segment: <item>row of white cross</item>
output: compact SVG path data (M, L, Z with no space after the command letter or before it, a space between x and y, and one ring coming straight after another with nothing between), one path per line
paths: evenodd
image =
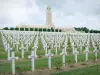
M12 52L12 57L10 57L10 53L13 49L15 46L16 44L16 49L18 52L20 48L22 54L22 58L24 58L24 52L29 50L27 49L32 45L30 44L34 43L34 46L32 46L32 51L30 56L28 57L31 58L32 62L32 71L34 71L35 65L35 59L37 56L37 52L36 54L39 44L39 36L40 36L43 47L45 51L45 56L48 56L48 68L51 69L51 58L53 55L49 49L50 48L55 48L55 54L58 55L58 47L60 50L62 45L63 46L62 53L59 54L62 55L62 62L64 67L65 65L65 56L67 55L67 51L66 51L68 47L68 40L70 41L71 45L73 54L75 55L75 60L76 64L78 62L77 57L78 54L83 51L82 47L85 46L85 52L84 50L86 61L88 61L88 55L90 51L89 52L90 44L92 45L94 49L93 51L95 55L97 61L97 57L98 49L100 49L100 34L81 34L69 33L71 34L65 33L54 33L56 32L52 33L46 33L42 32L40 33L36 32L32 32L11 31L7 32L9 31L1 31L3 44L6 52L8 52L8 60L12 60L12 73L15 74L15 59L19 59L14 56L14 52ZM80 51L77 51L78 47L80 48ZM11 47L12 45L12 49ZM70 40L69 39L70 37Z
M55 47L56 48L55 53L57 56L58 52L58 48L60 48L62 43L64 41L64 43L63 47L65 47L63 48L67 50L68 36L66 34L62 33L67 36L62 36L64 35L60 34L56 34L58 35L55 37L53 36L55 36L53 33L53 35L46 33L39 33L41 34L40 38L41 36L41 42L42 40L43 47L45 51L45 57L47 54L47 50L51 45L51 48ZM71 33L72 37L71 35L70 38L71 46L73 50L73 53L75 49L74 49L76 45L80 48L80 52L82 52L82 48L84 45L84 44L89 47L90 46L89 42L90 42L89 38L91 37L87 34L85 36L81 35L80 38L78 35L72 34ZM9 36L10 35L10 32L9 35L8 34L5 30L3 33L2 31L2 35L4 46L5 46L5 50L8 51L8 58L9 56L10 50L14 48L12 47L11 49L10 46L9 42L8 42L6 37L5 36ZM22 57L23 58L24 58L24 54L25 48L28 52L28 47L29 47L33 40L33 37L31 37L29 38L31 39L25 38L29 40L25 41L26 43L26 47L23 46L25 46L21 41L21 47L19 49L21 49ZM34 47L33 45L32 50L35 50L35 56L38 48L38 39L39 37L37 32L37 35L35 32L34 34L36 34L36 39L35 38ZM94 48L98 47L94 45L97 44L95 42L92 38L95 38L91 35L92 45ZM25 34L24 33L24 36L22 32L21 32L19 33L20 37L17 37L20 38L21 36L21 40L23 38L26 39L24 38ZM100 48L100 39L99 42L97 43L99 46L99 50ZM17 44L17 48L16 46L18 52L18 43ZM88 40L83 41L84 38ZM11 33L11 34L13 37L14 35L12 35L12 32ZM64 39L64 37L65 37L65 42ZM58 40L56 40L57 37ZM57 41L60 40L60 42ZM32 36L32 33L30 33L31 34ZM16 39L16 38L12 38L15 39ZM17 31L16 33L18 33ZM30 36L29 34L28 36ZM78 37L78 41L77 39ZM84 42L81 42L82 41Z
M69 34L72 36L68 36L70 35L63 33L62 34L54 33L56 34L52 33L54 34L48 33L42 33L44 32L40 33L41 37L40 35L42 43L44 49L46 50L48 47L48 46L52 48L56 48L55 52L57 55L58 51L57 53L58 47L60 50L62 44L64 48L67 49L68 37L70 38L71 47L72 47L74 51L75 46L79 47L80 48L80 52L82 52L82 47L85 46L90 46L90 39L91 37L92 42L93 43L91 43L94 48L96 47L96 42L98 45L100 50L100 41L99 37L98 40L94 40L94 36L92 35L90 36L90 34L83 34L85 35L81 34L78 35L74 34ZM14 46L15 43L16 45L17 52L19 48L20 49L21 49L23 53L26 48L26 50L27 52L30 45L31 45L33 41L35 36L36 36L34 44L34 47L36 47L35 49L37 52L38 44L38 37L39 33L36 33L36 32L32 34L31 32L14 32L10 31L9 33L5 31L2 31L2 35L3 41L5 48L6 51L7 49L8 44L9 44L13 45L12 49ZM21 48L18 47L21 43ZM47 50L45 54L46 56L47 52ZM9 42L10 39L10 44ZM64 41L64 46L63 44ZM23 50L23 46L24 48ZM97 38L96 36L98 35L95 36ZM25 46L27 47L25 47L24 46Z
M12 57L9 57L8 60L12 60L12 74L14 75L15 73L15 60L19 58L17 57L15 57L15 53L13 51L12 53ZM30 56L27 57L30 59L31 59L32 67L32 71L36 70L35 69L35 58L37 58L37 56L36 56L34 51L32 51ZM48 56L48 68L51 69L52 65L51 64L52 60L51 62L51 58L53 55L51 52L51 50L49 50L47 55L45 56ZM64 49L63 48L62 53L59 54L62 55L62 63L64 67L66 63L65 59L66 61L66 58L65 58L67 54L66 50ZM78 62L77 55L79 54L79 50L78 52L76 47L73 53L75 57L75 62L77 63ZM88 61L88 52L89 54L88 46L87 49L83 52L87 55L85 55L86 61ZM94 60L97 60L97 54L98 50L96 49L92 52L94 52L96 59Z

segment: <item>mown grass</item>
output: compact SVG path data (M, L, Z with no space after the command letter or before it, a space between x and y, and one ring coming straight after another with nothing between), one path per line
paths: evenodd
M0 59L7 59L7 52L5 50L1 49L0 52ZM37 54L40 58L41 57L45 56L45 50L37 50ZM20 59L21 57L21 53L22 55L21 51L20 49L20 51L16 52L18 51L13 51L15 52L15 56L19 57ZM29 52L25 51L24 53L24 57L27 58L28 58L29 55L31 55L31 51L27 51ZM53 52L51 53L55 54L55 50L54 49L50 51ZM59 48L58 52L58 56L61 52L61 51ZM12 50L11 52L13 52Z
M100 65L97 65L93 66L84 68L78 69L67 71L56 73L50 75L100 75Z
M27 71L31 70L31 60L30 59L24 60L23 58L20 62L20 60L16 61L16 67L20 67L23 71ZM38 69L44 68L48 68L48 58L47 57L45 58L39 58L35 60L35 68ZM0 63L0 73L6 73L4 72L8 73L6 72L11 72L11 62L6 62L8 63ZM66 56L66 65L70 59L70 64L76 63L74 61L74 56L72 55L70 56ZM62 59L62 57L60 56L56 56L52 57L52 67L55 65L53 63L57 61L61 61ZM79 56L78 54L78 62L80 62L83 61L81 62L85 61L85 55L84 54L80 54ZM94 60L94 58L95 58L93 54L89 54L89 60ZM98 58L100 58L100 52L98 55Z

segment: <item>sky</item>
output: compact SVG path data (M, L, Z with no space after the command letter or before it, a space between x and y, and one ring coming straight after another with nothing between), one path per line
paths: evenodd
M16 27L18 25L41 25L39 26L47 24L46 23L46 9L48 5L51 6L52 10L52 14L53 24L57 27L86 27L90 29L93 29L100 30L100 0L0 0L0 28L7 27Z

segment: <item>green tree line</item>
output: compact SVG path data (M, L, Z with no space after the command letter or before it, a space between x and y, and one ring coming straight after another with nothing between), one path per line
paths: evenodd
M84 31L86 33L100 33L100 30L97 30L89 29L85 27L77 27L79 28L73 27L76 29L74 30L80 31Z
M11 28L6 27L2 29L5 30L10 30L23 31L36 31L43 32L41 31L46 32L62 32L62 30L60 29L48 28L49 29L45 28L15 28L11 27Z

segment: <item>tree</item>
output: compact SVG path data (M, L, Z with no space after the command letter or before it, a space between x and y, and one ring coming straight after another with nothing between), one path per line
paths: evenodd
M91 28L90 33L93 33L93 29L92 30Z
M54 28L52 26L51 31L54 32Z
M36 31L39 29L35 28L35 32Z
M56 32L58 32L58 29L55 29Z
M30 31L33 31L33 28L30 28Z
M89 29L85 27L84 26L83 31L85 31L87 34L89 31Z
M6 27L2 29L6 30L10 30L9 29L8 27Z
M21 31L24 31L24 28L20 28Z
M42 30L42 28L39 28L40 33Z
M61 28L59 31L60 32L62 32Z
M49 32L52 30L48 29L46 30Z
M43 28L43 31L46 32L46 28Z
M25 27L25 31L28 31L30 29L26 28Z
M15 30L19 30L19 28L15 28Z
M87 34L89 31L89 29L85 27L79 28L73 27L76 29L74 30L81 31L85 31Z
M12 28L11 26L10 30L14 30L13 26Z

